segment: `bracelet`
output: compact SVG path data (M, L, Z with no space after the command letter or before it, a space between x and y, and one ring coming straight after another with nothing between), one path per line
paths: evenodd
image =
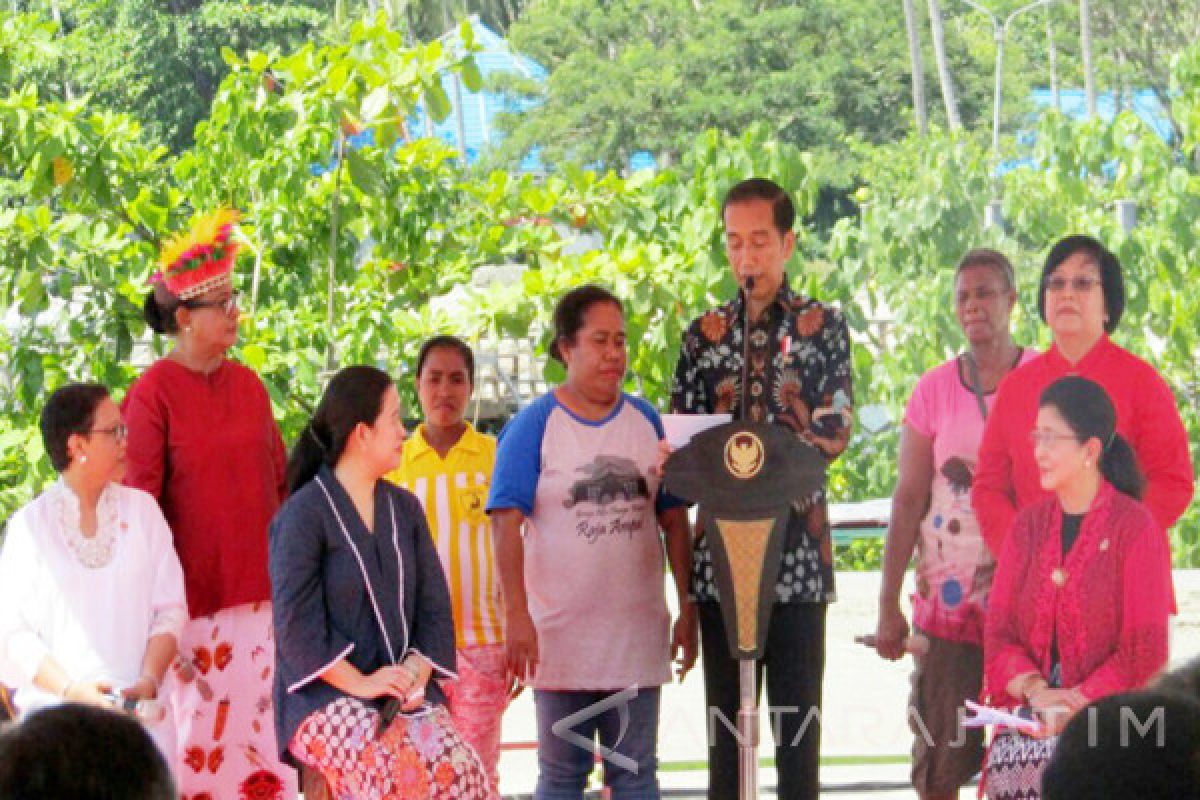
M421 672L419 666L412 662L406 661L401 665L405 670L409 672L414 682L419 681Z

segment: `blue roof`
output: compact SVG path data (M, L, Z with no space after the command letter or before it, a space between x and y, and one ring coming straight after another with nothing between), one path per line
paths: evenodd
M1133 111L1151 130L1169 144L1175 137L1169 119L1157 94L1148 88L1135 91L1122 93L1120 111ZM1059 93L1058 111L1070 119L1083 122L1088 118L1086 92L1082 89L1062 89ZM1097 117L1106 122L1111 122L1118 113L1117 95L1112 92L1097 93ZM1030 94L1029 98L1037 109L1030 120L1031 125L1036 125L1036 120L1044 112L1055 108L1052 91L1048 89L1035 89ZM1000 162L995 169L995 175L1002 175L1019 168L1037 169L1040 165L1029 155ZM1030 127L1018 131L1015 136L1018 146L1031 151L1037 140L1036 128ZM1102 164L1102 172L1110 179L1116 175L1117 163L1115 159Z
M537 100L521 100L490 91L472 92L460 85L466 158L468 163L475 163L482 152L502 138L494 123L499 113L521 113L537 106ZM542 83L548 78L548 71L537 62L512 50L506 40L473 15L469 19L476 43L475 61L486 84L489 76L504 73L512 73ZM452 74L442 74L442 84L453 108L447 118L433 126L433 135L453 147L458 148L458 128L454 78ZM427 130L424 107L419 105L408 125L412 137L423 137ZM656 162L652 154L642 151L632 155L629 166L630 171L656 168ZM519 169L523 172L545 172L545 167L535 149L522 160ZM461 50L461 39L457 28L442 37L446 47Z
M474 164L481 152L501 138L495 126L495 118L500 112L519 113L533 106L532 102L515 100L499 93L488 91L472 92L460 85L463 124L467 161ZM473 57L486 84L489 75L511 73L540 82L545 81L549 74L543 66L527 57L512 51L506 40L482 23L477 16L473 15L468 20L473 30L477 49ZM442 84L451 103L452 112L446 118L433 126L434 136L457 148L459 143L454 75L446 72L442 77ZM419 105L409 125L411 133L416 137L425 136L427 129L424 107ZM443 37L444 44L451 49L462 50L461 39L456 29ZM540 170L540 164L535 156L525 160L521 169Z
M1121 93L1121 110L1131 110L1166 142L1171 142L1174 135L1168 116L1157 94L1151 88ZM1087 119L1086 92L1082 89L1062 89L1059 93L1059 111L1070 118L1081 121ZM1116 92L1102 92L1097 94L1097 113L1100 119L1110 121L1115 118L1118 108ZM1050 89L1034 89L1029 97L1039 109L1053 109L1053 96Z

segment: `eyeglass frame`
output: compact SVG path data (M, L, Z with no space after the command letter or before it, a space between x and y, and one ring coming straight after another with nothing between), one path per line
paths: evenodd
M1078 294L1083 294L1089 291L1095 286L1103 286L1103 279L1099 277L1080 275L1074 276L1069 279L1063 276L1050 275L1043 282L1044 291L1060 294L1068 289Z
M129 432L128 426L122 421L108 428L91 428L83 432L87 435L98 434L105 434L113 436L117 442L127 440Z
M231 315L238 306L240 292L236 289L231 291L229 297L222 301L194 299L186 300L180 303L181 306L190 310L196 310L208 308L222 311L227 316Z
M1040 445L1050 446L1058 441L1069 440L1081 445L1083 444L1078 435L1072 434L1063 434L1050 431L1042 431L1034 429L1029 432L1028 437L1032 446L1036 449Z

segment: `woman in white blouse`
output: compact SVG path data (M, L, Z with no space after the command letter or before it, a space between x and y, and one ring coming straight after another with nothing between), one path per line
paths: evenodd
M126 431L118 409L102 385L70 384L52 393L41 414L41 428L46 451L61 479L10 518L0 557L0 680L16 687L15 702L20 713L67 701L108 707L156 697L164 674L175 655L178 634L187 615L182 572L168 529L157 503L147 493L118 484L124 470ZM170 714L160 721L142 719L165 754L173 753Z

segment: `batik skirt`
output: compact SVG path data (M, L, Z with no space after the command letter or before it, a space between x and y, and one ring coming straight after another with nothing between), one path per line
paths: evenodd
M379 712L353 697L342 697L308 716L294 735L289 750L300 762L322 774L329 785L331 795L338 800L492 800L495 796L478 756L457 732L445 707L434 706L415 716L398 715L381 733Z
M988 751L983 778L987 797L991 800L1040 800L1042 776L1054 750L1058 738L1036 738L1011 730L1002 730L995 735Z

